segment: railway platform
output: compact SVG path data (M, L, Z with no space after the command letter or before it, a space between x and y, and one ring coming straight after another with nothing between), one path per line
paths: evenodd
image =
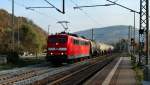
M130 57L121 57L116 59L100 71L93 77L90 79L85 83L83 84L86 85L136 85L136 81L135 76L136 76L134 70L133 71L131 63L130 59L131 61Z

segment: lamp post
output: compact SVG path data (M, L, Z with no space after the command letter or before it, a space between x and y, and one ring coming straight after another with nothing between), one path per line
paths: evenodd
M136 30L135 23L135 13L137 12L134 11L130 11L133 12L134 18L133 22L134 20L133 24L133 36L131 37L133 41L132 42L132 46L133 50L132 51L133 55L135 55L135 39L136 41L135 34L135 28ZM135 56L134 59L134 63L136 59L136 58ZM132 32L131 31L131 33L132 33Z
M130 33L131 35L130 30L130 25L128 28L128 54L132 53L131 52L130 48L131 50L131 45L130 47L131 44L130 42L131 40L130 41L131 37Z
M51 33L49 32L50 30L50 25L48 25L48 35Z
M135 35L135 28L136 30L135 23L135 11L134 14L134 41L133 52L135 55L135 38L136 40Z
M19 54L19 50L20 38L20 29L19 31L20 27L20 19L18 19L18 26L17 39L17 48L18 46L17 50L18 48L18 52Z
M12 49L13 53L15 49L14 46L14 0L12 0Z
M94 40L94 29L92 27L92 40Z

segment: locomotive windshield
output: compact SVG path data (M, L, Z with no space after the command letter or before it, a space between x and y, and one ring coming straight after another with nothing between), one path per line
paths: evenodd
M49 40L50 43L65 43L67 40L67 38L65 37L50 37Z

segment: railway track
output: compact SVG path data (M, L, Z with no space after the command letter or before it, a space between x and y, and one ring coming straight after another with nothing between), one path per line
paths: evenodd
M12 85L14 82L19 81L24 79L29 78L36 75L38 71L45 69L48 69L47 63L44 63L40 64L32 65L25 67L19 68L15 68L11 70L0 71L0 85Z
M87 65L85 64L81 65L80 63L76 63L76 64L69 65L61 67L53 68L53 71L51 67L49 70L48 70L42 73L36 75L36 76L20 81L19 81L14 84L19 85L26 85L30 84L35 85L44 85L48 83L48 82L52 80L53 81L57 79L59 77L60 77L61 74L65 74L66 72L70 72L70 70L76 70L74 69L78 70L75 68L78 68L84 65Z
M21 85L34 84L36 82L46 78L52 75L53 75L63 72L67 70L72 69L79 65L80 64L76 64L72 65L68 65L60 67L52 67L44 65L41 65L26 67L18 69L8 70L6 72L4 71L0 72L0 85Z
M57 80L51 82L47 85L80 85L86 81L86 80L92 76L97 72L107 65L108 64L114 59L112 58L108 59L107 59L103 61L93 63L88 65L81 69L79 69L76 71L72 73L57 79Z
M98 70L99 70L104 67L107 63L111 61L111 59L107 59L103 61L99 62L96 62L100 60L95 59L84 62L86 61L70 65L66 65L61 67L52 67L44 65L33 66L25 68L18 69L11 71L4 72L0 73L0 85L47 85L45 84L54 85L61 84L68 85L66 84L72 85L72 82L76 82L74 83L77 84L82 82ZM80 77L80 82L79 80ZM69 81L71 82L66 82ZM74 81L79 81L77 82ZM88 72L88 76L87 74Z
M26 67L18 68L14 68L10 70L8 70L0 71L0 76L8 74L14 74L19 73L23 71L28 69L42 67L47 66L47 63L43 63L41 64L31 65Z
M57 74L50 75L42 79L37 80L36 82L32 83L32 85L47 85L45 84L56 85L54 84L58 85L62 84L62 80L63 82L66 78L71 79L72 79L70 76L71 74L71 76L76 75L74 76L73 80L74 78L79 79L83 77L84 76L85 76L84 78L82 79L86 79L87 77L87 76L84 75L88 72L85 72L85 70L91 70L89 71L93 73L90 73L90 75L88 74L88 77L91 75L97 71L102 68L113 59L107 59L103 61L99 62L98 61L100 60L96 59L91 59L93 60L89 60L87 63L83 62L75 66L71 69L66 70L59 72L55 73ZM79 75L83 73L81 73L79 72L84 72L83 74L82 77L75 77L77 75ZM75 81L70 80L72 81L70 84L65 84L67 85L71 85L73 84L71 83ZM78 70L81 69L83 70ZM78 73L80 74L75 74ZM89 68L90 67L92 68ZM99 69L96 69L97 68Z

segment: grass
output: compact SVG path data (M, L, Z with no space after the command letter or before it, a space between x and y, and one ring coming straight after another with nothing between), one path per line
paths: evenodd
M46 61L39 59L20 59L18 62L14 63L1 64L0 67L0 72L2 70L6 70L18 67L24 67L30 65L38 64Z
M16 65L10 64L1 64L0 67L0 71L3 70L11 69L16 67Z
M136 79L136 84L138 85L142 85L142 82L144 78L143 69L141 69L141 68L135 61L135 56L131 54L129 54L127 55L132 58L131 59L132 69L134 70L136 77L135 75Z
M135 70L136 75L136 79L137 85L142 85L142 82L144 78L143 70L136 64L132 63L133 67L134 72Z

